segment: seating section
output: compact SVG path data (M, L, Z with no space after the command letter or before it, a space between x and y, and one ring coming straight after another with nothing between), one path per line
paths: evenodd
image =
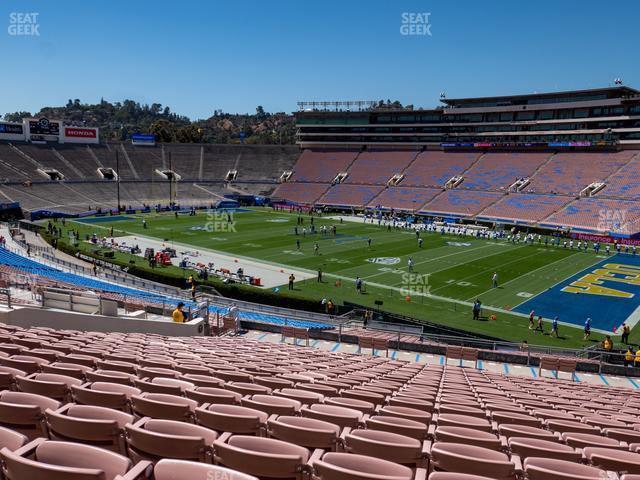
M635 153L634 151L622 151L613 153L559 153L553 156L549 162L541 168L531 180L530 184L525 190L529 192L563 194L577 194L591 183L604 181L631 160Z
M298 148L294 146L256 145L214 145L168 144L151 147L134 146L127 142L96 145L39 145L19 143L12 145L0 142L0 194L4 200L20 202L22 208L30 211L45 210L79 213L99 208L104 209L117 207L116 183L103 178L98 172L98 168L110 168L119 173L121 204L136 207L168 203L169 193L167 179L157 172L171 169L181 177L174 189L174 202L184 206L197 206L210 205L229 193L235 193L239 190L254 195L271 195L284 171L291 170L299 154ZM231 170L237 170L237 177L233 182L234 192L226 189L226 175ZM42 171L46 169L55 169L63 175L64 181L53 181ZM24 182L30 182L32 186L24 187ZM215 187L205 186L213 182Z
M400 151L378 150L366 150L360 154L349 169L345 183L354 184L367 184L379 185L384 184L391 179L393 175L402 173L409 164L414 160L418 153L417 151Z
M617 210L625 215L624 224L616 227L629 234L636 233L635 207L606 200L640 200L639 176L640 154L632 150L613 152L485 152L388 150L376 148L362 151L353 149L306 149L300 154L296 146L261 145L165 144L152 147L138 147L125 142L94 145L46 145L0 143L0 195L7 201L17 202L27 211L48 210L74 214L118 207L116 182L102 179L98 168L118 168L120 181L120 204L131 208L168 203L169 194L167 179L157 172L171 168L181 177L173 189L174 201L183 207L212 205L230 192L265 196L308 205L316 203L338 207L381 208L466 217L479 215L483 218L602 231L599 211ZM606 186L594 195L600 202L583 198L570 202L568 197L574 197L593 182L603 182ZM506 192L515 180L529 178L530 182L521 192L501 198L495 192ZM57 169L64 177L64 181L53 181L41 172L46 168ZM464 179L455 189L438 193L456 175ZM394 174L405 175L398 185L387 187L387 183ZM279 177L287 170L294 172L287 183L278 184ZM237 170L237 179L228 184L226 177L229 170ZM340 171L349 173L343 181L334 185L333 181Z
M444 187L445 183L456 175L460 175L468 169L479 158L481 154L476 152L457 152L427 151L419 154L414 161L405 172L405 178L402 182L402 186L431 187Z
M337 184L331 187L318 201L317 203L325 205L362 207L368 204L383 190L382 186L363 185Z
M275 199L283 198L292 202L303 204L313 204L328 190L331 185L326 183L307 183L296 182L292 183L284 183L279 185L276 189L273 195Z
M490 205L503 197L503 193L452 189L453 190L446 190L424 206L421 211L425 213L433 214L442 216L451 215L463 217L470 217L478 214Z
M537 223L541 221L559 210L573 200L573 198L564 196L518 193L513 193L504 197L494 204L482 211L478 218L492 220L496 219L521 223Z
M633 389L539 377L531 378L442 364L426 365L387 358L256 341L238 337L167 337L155 334L74 331L0 324L0 453L3 477L12 480L28 478L129 480L154 478L158 480L221 478L252 480L259 478L375 479L431 480L616 478L640 472L639 438L640 393Z
M607 185L600 195L610 197L626 198L636 200L640 198L640 155L635 155L632 160L611 176L606 181Z
M426 203L442 191L440 189L430 188L394 187L388 187L367 206L372 207L380 206L385 209L392 209L404 211L418 211Z
M66 272L37 262L9 251L4 248L0 248L0 272L31 277L31 281L47 286L54 286L67 289L99 292L106 298L110 298L125 302L135 302L148 306L167 308L173 308L180 302L185 303L187 307L195 307L194 303L181 298L174 298L156 293L139 290L118 284ZM247 311L240 313L240 317L248 320L267 323L286 324L296 327L312 329L329 329L334 327L330 325L318 322L304 321L273 315ZM208 307L211 315L228 313L228 308L213 304Z
M293 169L292 181L301 182L318 182L331 183L338 173L346 171L349 166L354 161L358 154L357 150L318 150L310 149L303 151Z
M640 204L630 202L626 200L617 200L592 197L574 201L558 212L552 215L544 221L544 225L555 226L563 226L600 233L611 232L623 234L633 234L640 231Z
M513 153L488 153L482 156L464 176L463 188L468 188L480 190L497 190L504 191L508 189L517 179L530 177L551 155L548 153Z

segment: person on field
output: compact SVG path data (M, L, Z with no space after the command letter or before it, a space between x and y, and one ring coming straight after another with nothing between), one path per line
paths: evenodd
M414 263L411 257L409 257L408 262L408 270L409 272L413 272Z
M626 323L622 323L622 332L621 339L622 343L627 344L628 344L630 332L630 328Z
M479 299L478 299L474 302L473 309L473 320L479 320L481 309L481 303Z
M532 310L529 315L529 330L534 330L535 326L534 320L535 318L535 314L534 310Z
M543 317L540 315L539 314L537 321L536 331L540 331L540 333L544 334L543 323Z
M555 316L552 322L552 326L550 335L555 337L558 338L558 318L559 317Z
M584 325L584 335L583 340L585 341L589 339L591 332L591 322L592 322L591 318L587 318Z
M293 290L294 289L293 284L294 286L295 277L293 273L289 275L288 282L288 288L289 290Z
M495 271L492 277L492 282L493 288L497 288L498 286L498 275Z

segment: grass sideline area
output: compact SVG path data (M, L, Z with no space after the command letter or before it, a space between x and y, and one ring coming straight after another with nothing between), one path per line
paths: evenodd
M422 233L423 247L419 248L415 232L356 222L344 222L324 217L314 217L315 227L328 226L329 234L294 235L298 215L262 208L234 213L232 225L227 223L226 214L198 212L195 216L180 214L177 219L171 212L119 216L111 220L104 216L96 223L86 223L87 219L67 221L64 228L59 220L55 225L64 229L59 243L72 250L67 231L72 228L80 233L82 239L94 233L106 237L113 226L114 236L139 235L184 244L266 262L315 272L322 268L323 282L319 283L316 277L296 283L292 292L284 284L276 294L291 299L291 307L298 301L319 306L323 296L339 304L348 301L376 308L374 301L382 300L384 310L510 341L570 348L590 346L602 340L604 336L594 332L588 341L584 342L582 328L560 323L560 338L550 337L550 323L545 321L545 334L529 331L527 318L510 312L513 307L599 261L593 251L585 252L535 244L513 244L504 240L488 240L426 232ZM186 272L176 266L157 268L180 283ZM473 320L471 303L478 297L483 303L483 320ZM365 293L357 294L354 284L357 275L364 280ZM96 247L84 241L77 246L84 253L91 253ZM121 264L129 261L130 255L116 252L116 259ZM136 256L133 264L142 269L147 268L146 261ZM492 288L491 276L498 272L500 288ZM297 227L310 229L310 217L304 214L304 225ZM409 272L407 263L409 256L414 262L413 272ZM335 236L330 232L333 225L338 229ZM300 251L296 245L296 239L300 240ZM143 218L147 223L147 230L143 226ZM317 241L318 253L313 247Z

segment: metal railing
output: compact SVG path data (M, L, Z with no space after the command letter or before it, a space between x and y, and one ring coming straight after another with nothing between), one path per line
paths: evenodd
M526 344L504 341L495 341L478 338L476 339L465 337L424 333L420 334L411 333L405 330L392 327L383 327L379 325L363 327L362 321L349 321L338 325L338 335L340 339L345 333L345 329L358 328L364 332L369 331L383 333L395 336L392 342L397 342L396 345L403 343L402 337L415 337L415 343L429 343L443 346L454 345L501 352L512 352L527 356L527 365L530 365L530 357L549 356L563 356L572 357L578 360L593 362L598 364L598 372L602 372L602 364L623 365L626 354L612 351L605 351L597 345L580 349L531 344ZM640 360L636 366L640 366Z

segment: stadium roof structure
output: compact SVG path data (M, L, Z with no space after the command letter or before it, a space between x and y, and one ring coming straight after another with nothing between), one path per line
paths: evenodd
M583 97L587 97L597 95L603 98L619 98L640 95L640 91L634 88L626 86L610 87L552 92L548 92L481 97L471 97L452 99L443 97L440 101L450 107L461 106L469 104L488 103L513 104L511 105L525 104L533 100L548 100L549 103L569 97L574 97L577 102Z

